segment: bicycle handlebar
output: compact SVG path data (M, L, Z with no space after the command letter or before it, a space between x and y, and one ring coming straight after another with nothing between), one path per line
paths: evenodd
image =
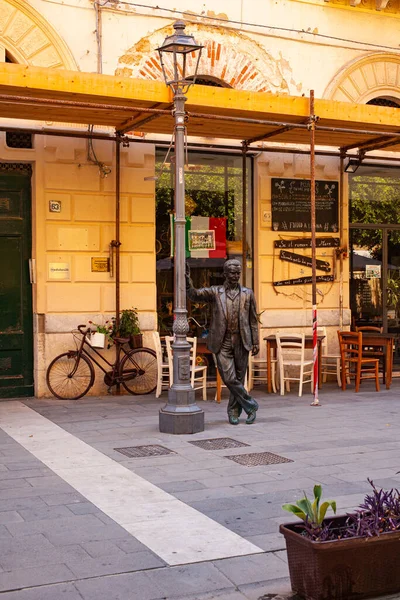
M84 324L80 325L78 325L78 329L81 334L86 334L90 329L90 327L88 327L86 331L82 331L82 328L84 328L87 326Z

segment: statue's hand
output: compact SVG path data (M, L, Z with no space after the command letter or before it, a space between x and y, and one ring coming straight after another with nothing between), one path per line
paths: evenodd
M258 345L254 345L253 344L252 349L251 353L253 357L254 356L258 354L259 350L259 346Z

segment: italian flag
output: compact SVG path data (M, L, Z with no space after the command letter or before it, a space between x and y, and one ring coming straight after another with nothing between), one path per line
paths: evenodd
M191 216L193 217L186 217L185 240L186 258L226 258L226 218ZM175 241L174 239L175 231L174 227L175 223L174 215L170 214L171 232L171 256L174 256L174 247Z

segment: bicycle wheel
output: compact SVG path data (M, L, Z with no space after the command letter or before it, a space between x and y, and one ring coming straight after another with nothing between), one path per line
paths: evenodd
M122 384L128 392L135 395L146 394L154 392L156 388L158 371L156 354L153 350L145 348L142 348L133 350L123 357L121 362L119 375Z
M78 356L78 352L67 352L56 357L49 365L46 375L46 380L48 388L54 396L60 399L79 399L87 393L94 383L95 374L93 366L88 358L83 355L80 356L78 365L76 366Z

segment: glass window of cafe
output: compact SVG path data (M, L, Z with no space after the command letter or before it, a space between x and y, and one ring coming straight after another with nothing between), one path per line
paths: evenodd
M354 175L349 176L350 208L350 285L353 326L368 325L376 325L392 333L400 333L400 168L386 165L375 165L366 163L360 166Z
M246 166L245 201L243 192L244 184L242 158L240 154L217 154L209 152L189 152L185 169L186 258L191 270L191 274L195 287L204 287L223 284L223 264L227 258L236 258L243 264L242 284L252 286L253 276L253 237L252 214L252 158L246 158ZM156 151L156 173L160 173L156 185L156 249L158 330L162 336L172 332L174 284L173 267L173 243L174 201L174 157L170 153L163 167L167 152L164 148ZM191 334L200 337L206 337L209 323L209 311L207 305L188 302L188 312Z

